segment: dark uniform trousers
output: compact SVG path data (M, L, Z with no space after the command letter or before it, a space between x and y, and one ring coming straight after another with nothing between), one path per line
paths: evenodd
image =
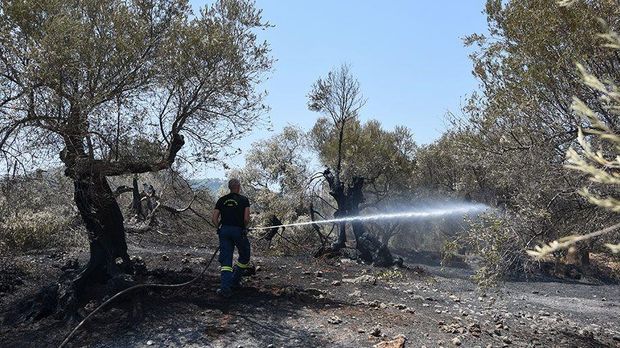
M220 250L219 257L219 261L221 265L221 288L225 290L230 290L231 288L239 286L239 283L244 270L249 267L250 253L250 244L246 233L243 228L236 226L222 225L218 231ZM238 260L233 267L233 255L235 246L239 254Z

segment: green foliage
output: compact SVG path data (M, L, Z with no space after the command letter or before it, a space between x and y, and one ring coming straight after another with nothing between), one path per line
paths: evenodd
M416 147L411 131L405 127L397 127L392 131L383 129L379 120L371 120L363 124L356 119L351 121L345 126L342 147L343 161L342 159L341 180L348 181L354 176L363 176L369 184L368 190L372 194L379 197L389 192L393 193L406 190L412 185L410 178L414 171ZM335 165L338 151L338 128L329 126L326 118L321 118L316 123L310 133L321 163L327 166Z
M589 124L585 132L579 127L578 136L579 149L570 148L567 153L568 168L585 173L591 182L599 184L598 191L603 193L596 193L585 187L580 190L580 194L587 199L590 203L616 213L620 212L620 205L615 188L620 182L620 176L617 171L620 167L620 137L614 121L620 114L620 90L612 80L601 81L598 77L592 74L582 65L578 64L578 69L582 77L583 83L599 94L598 112L575 96L572 109ZM610 227L584 235L569 235L542 246L538 246L533 250L528 250L528 254L538 259L544 259L556 251L570 248L576 243L614 232L620 227L620 223ZM612 30L600 36L606 41L605 46L615 50L620 50L620 37ZM614 253L620 252L620 244L607 243L606 246ZM595 150L596 144L600 148Z
M557 5L554 1L538 0L524 0L504 2L493 0L487 2L490 36L475 35L468 38L466 43L477 45L478 49L472 56L475 74L481 81L482 91L480 95L474 95L465 109L467 118L456 122L461 136L461 145L467 147L472 154L471 162L486 172L488 186L498 197L521 215L528 214L533 219L546 218L561 231L571 227L562 224L564 212L570 210L586 215L592 215L592 207L575 200L574 188L584 182L585 178L565 170L565 152L574 143L581 121L571 110L572 97L576 96L585 101L592 101L596 99L589 88L583 85L574 67L575 61L584 61L595 69L596 74L606 79L619 75L614 67L618 62L618 56L598 44L600 28L596 17L613 19L617 14L617 5L607 1L579 2L578 6L568 8Z
M462 242L471 250L475 250L480 257L482 262L474 276L474 280L481 286L490 286L507 277L521 277L534 267L521 250L526 243L522 230L525 225L518 217L507 216L503 217L490 214L484 216L480 219L471 221L469 230L462 238Z
M498 276L523 273L536 265L522 252L538 241L556 239L570 231L601 228L614 222L614 214L603 212L576 193L574 188L582 186L593 187L586 174L577 174L566 169L566 151L578 142L579 126L589 128L592 122L575 114L572 109L573 97L579 98L604 120L608 128L616 132L620 127L617 117L613 116L590 87L582 83L582 73L575 69L575 62L583 62L600 81L617 81L620 59L616 52L601 46L599 16L609 23L609 29L618 30L618 5L612 1L577 1L570 7L561 6L554 1L540 0L489 0L486 5L489 27L489 35L473 34L464 41L477 49L471 56L474 66L473 72L480 82L480 92L473 94L463 110L463 117L451 117L454 128L437 142L418 151L417 180L420 186L440 189L451 196L470 198L506 210L506 216L474 226L467 243L468 251L482 256L484 268L479 274ZM602 244L592 242L592 250L602 250ZM612 189L604 187L603 192L607 195Z
M486 201L489 197L485 196L485 188L489 186L489 176L488 163L482 162L482 154L468 147L467 144L470 139L469 134L457 132L448 132L438 140L431 144L421 147L417 153L416 160L415 180L419 196L443 196L447 198L465 198Z
M46 164L62 150L61 160L72 170L84 170L78 162L88 157L94 170L110 176L169 169L179 151L194 162L213 161L231 150L229 141L239 138L258 123L266 108L262 103L264 93L254 90L272 64L267 43L258 40L255 31L269 27L261 18L261 14L250 0L217 0L194 15L187 0L78 0L9 0L0 2L0 69L4 72L0 78L0 154L9 165L2 171L15 170L27 171L40 164Z
M230 176L238 176L242 182L243 191L250 199L254 210L261 212L261 220L255 222L263 226L271 214L275 214L281 221L295 221L300 214L303 196L305 192L307 181L310 175L310 160L307 147L307 135L298 128L289 126L284 128L282 132L268 139L256 142L246 156L245 165L239 172L232 172Z

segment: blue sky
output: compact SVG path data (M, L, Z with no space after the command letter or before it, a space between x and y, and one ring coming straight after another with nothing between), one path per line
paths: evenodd
M361 114L361 120L378 119L387 130L401 124L413 130L417 143L426 144L436 140L447 127L444 117L447 111L458 112L467 95L477 88L477 83L471 74L470 50L464 47L461 39L468 34L486 32L486 18L483 13L485 0L425 0L359 1L351 0L257 0L256 5L263 10L263 17L276 27L262 33L261 38L270 42L273 57L277 60L269 79L262 87L269 92L266 102L272 108L269 114L274 130L258 129L250 136L235 144L245 152L254 141L271 136L288 124L294 124L309 130L319 115L306 109L307 95L314 81L342 63L350 64L353 72L360 82L363 93L368 100ZM217 167L208 169L196 176L209 177L224 177L225 171ZM242 155L227 159L227 163L235 168L244 164ZM195 9L209 2L205 0L191 0Z

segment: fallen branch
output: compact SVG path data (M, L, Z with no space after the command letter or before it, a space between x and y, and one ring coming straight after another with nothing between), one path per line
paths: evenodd
M174 214L181 213L191 209L191 206L196 199L196 195L194 195L192 199L186 207L181 209L176 209L176 208L165 205L161 205L162 209L164 209Z
M174 214L182 213L188 210L195 212L191 207L191 206L196 199L196 195L195 194L190 202L185 208L179 209L163 204L158 200L155 207L151 211L143 223L139 226L130 226L126 227L126 233L144 233L150 230L152 226L157 210L161 208ZM162 233L158 231L161 235L168 235Z

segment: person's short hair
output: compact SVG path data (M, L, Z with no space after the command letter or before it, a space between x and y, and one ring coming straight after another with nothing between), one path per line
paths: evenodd
M233 178L228 181L228 188L232 190L232 189L236 187L240 187L240 183L239 179Z

